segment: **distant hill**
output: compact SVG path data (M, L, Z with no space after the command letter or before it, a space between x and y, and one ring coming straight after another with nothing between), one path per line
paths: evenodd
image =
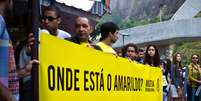
M160 7L161 3L163 5L162 9L163 13L163 15L168 16L173 16L173 15L185 1L186 0L111 0L111 6L112 10L116 10L120 12L120 15L124 18L132 18L141 19L150 18L154 18L158 16L160 11Z

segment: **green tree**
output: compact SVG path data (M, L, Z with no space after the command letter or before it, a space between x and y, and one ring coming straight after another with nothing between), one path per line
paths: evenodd
M97 36L101 35L100 34L100 25L105 22L111 21L117 24L120 28L120 30L129 28L138 26L145 25L147 24L160 22L160 21L159 17L158 17L151 19L136 19L132 18L128 19L123 19L123 17L121 17L119 12L114 10L110 13L112 14L106 14L102 17L97 25L96 24L95 31L92 33L91 38L92 36L92 40L96 41L97 39L96 40ZM162 20L165 21L165 20L169 20L171 18L168 16L163 16Z
M175 49L174 50L174 54L177 53L181 53L183 57L182 60L183 58L183 64L188 65L191 61L191 56L192 54L196 54L201 55L201 41L195 41L193 42L185 42L177 44Z

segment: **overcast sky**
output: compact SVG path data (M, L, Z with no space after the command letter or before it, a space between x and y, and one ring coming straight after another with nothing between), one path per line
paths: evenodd
M90 10L94 2L95 1L89 0L55 0L58 2L65 3L66 5L73 6L77 8L84 9L82 10L89 11Z

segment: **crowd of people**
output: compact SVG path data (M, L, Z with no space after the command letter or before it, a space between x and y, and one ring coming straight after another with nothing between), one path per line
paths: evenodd
M98 50L103 52L121 56L137 63L148 65L154 68L161 68L163 75L163 101L201 101L201 68L199 64L199 58L200 58L198 54L193 54L191 58L192 63L185 68L186 64L182 64L182 54L178 53L174 55L173 62L169 59L161 60L158 49L156 45L147 45L145 52L143 49L139 49L135 44L131 43L123 46L122 50L117 52L112 46L118 39L118 34L119 27L115 23L111 22L106 22L101 25L100 29L101 37L99 43L93 43L90 39L90 35L93 31L93 29L90 21L87 17L79 16L76 18L75 23L74 36L58 28L61 21L61 17L59 13L57 8L53 6L48 6L43 9L42 14L40 20L40 26L39 30L45 29L50 34L61 39L73 42L77 44L81 45ZM32 101L33 95L31 80L31 71L33 63L39 63L36 59L31 60L30 54L31 50L31 46L34 40L33 33L29 33L27 40L18 45L15 49L12 46L3 16L3 12L1 12L0 19L0 101ZM0 0L0 6L2 7L7 4L7 0Z

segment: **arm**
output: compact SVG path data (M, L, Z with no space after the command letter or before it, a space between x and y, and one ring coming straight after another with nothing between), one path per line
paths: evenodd
M189 80L190 80L197 83L201 83L201 81L200 81L196 79L192 76L192 68L193 70L192 66L189 66L189 71L188 72L189 76Z
M0 100L3 101L16 101L16 100L12 94L11 95L11 91L10 93L9 91L0 81Z
M177 69L176 65L173 64L172 66L171 73L172 80L176 88L177 86L178 88L179 84L178 81L176 77L176 67Z
M0 37L2 35L5 29L5 25L3 17L0 15Z
M27 76L31 74L32 64L35 63L39 63L38 60L34 60L36 59L29 61L30 62L26 65L25 66L24 68L17 70L17 73L20 78Z

